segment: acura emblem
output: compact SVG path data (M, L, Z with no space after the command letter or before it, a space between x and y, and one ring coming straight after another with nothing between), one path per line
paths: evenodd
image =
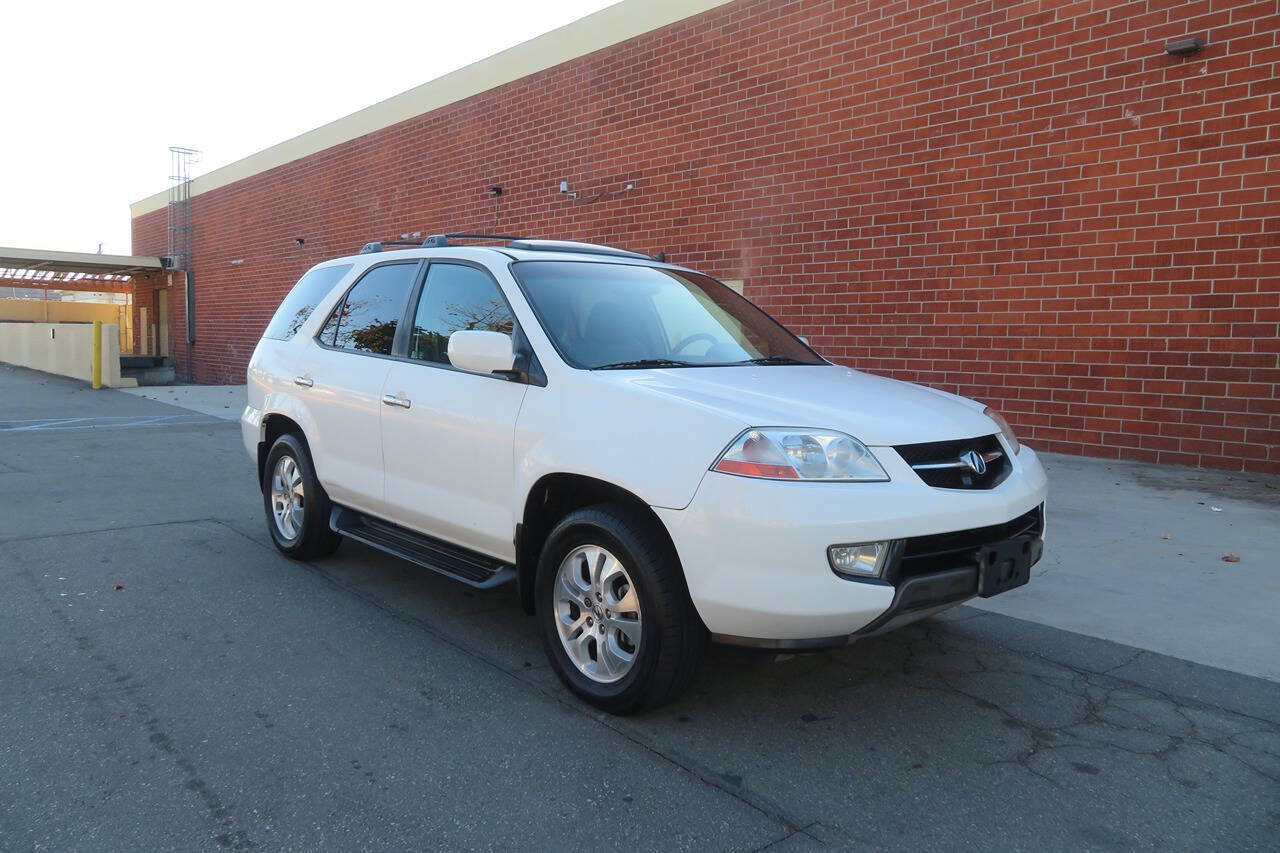
M987 465L981 454L972 450L961 455L959 460L976 475L981 476L987 471Z

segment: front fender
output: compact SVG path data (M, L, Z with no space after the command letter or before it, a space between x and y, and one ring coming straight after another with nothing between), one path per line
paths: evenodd
M638 394L623 385L588 374L579 375L557 375L553 388L530 387L519 416L515 439L515 505L521 506L535 483L547 473L579 474L601 480L630 491L650 506L680 509L688 505L713 461L746 425L713 409L692 406L656 395ZM565 400L574 401L573 409L565 409Z

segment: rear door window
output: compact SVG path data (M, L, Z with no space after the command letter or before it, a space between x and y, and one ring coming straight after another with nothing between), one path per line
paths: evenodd
M403 316L419 265L414 262L382 265L369 270L348 292L344 300L331 316L320 336L323 343L339 348L382 355L391 355L398 326Z
M318 304L352 268L352 264L346 264L311 269L293 287L278 308L263 334L263 337L286 341L295 336Z

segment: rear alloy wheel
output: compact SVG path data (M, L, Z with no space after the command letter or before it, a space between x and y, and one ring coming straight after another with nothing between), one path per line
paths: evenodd
M290 455L280 455L272 475L270 489L272 510L277 532L287 541L296 540L301 532L305 516L305 488L298 465Z
M561 519L548 536L539 561L534 589L537 617L545 649L554 670L570 690L584 700L611 713L624 714L660 705L678 697L691 682L708 636L688 596L678 558L659 522L641 509L619 504L603 504L574 511Z
M265 463L262 487L268 530L276 547L291 558L304 559L327 556L339 546L342 537L329 528L330 501L316 478L309 453L303 441L296 434L286 434L279 437L272 446Z

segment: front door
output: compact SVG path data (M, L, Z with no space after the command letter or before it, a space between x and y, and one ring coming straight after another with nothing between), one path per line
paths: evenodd
M407 360L392 363L383 388L382 439L385 476L385 500L393 520L414 530L506 560L514 562L514 430L527 385L496 376L466 372L452 368L447 355L448 337L456 330L486 330L512 334L514 318L496 282L484 269L459 263L433 261L429 267L408 335Z

